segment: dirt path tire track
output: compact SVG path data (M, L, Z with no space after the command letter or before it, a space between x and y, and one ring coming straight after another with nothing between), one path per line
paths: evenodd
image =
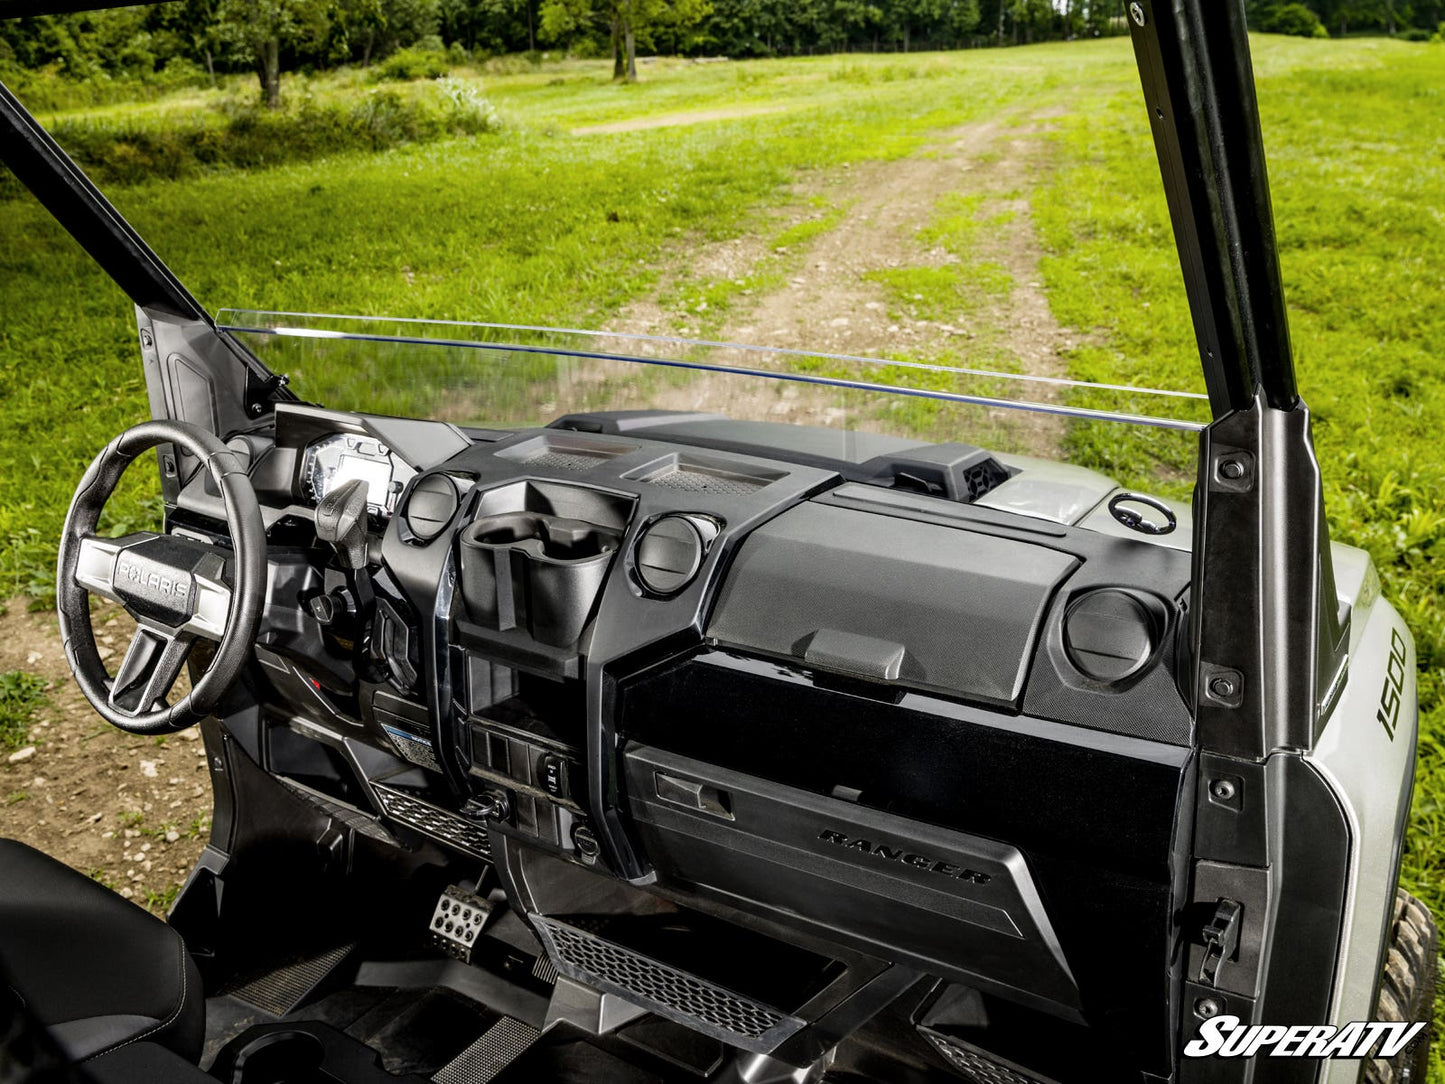
M1053 319L1039 271L1041 251L1024 194L1043 165L1045 146L1038 134L1054 113L1042 110L1022 118L998 117L948 130L919 151L902 159L865 162L800 189L800 196L822 196L839 216L837 222L794 253L793 267L782 287L733 302L723 323L708 337L763 346L869 356L904 354L922 360L952 352L966 354L970 339L998 341L1024 374L1057 377L1066 373L1061 355L1075 339ZM980 231L977 251L966 256L999 264L1013 280L1006 297L986 300L975 312L949 320L927 320L891 304L886 288L868 274L958 263L961 255L921 242L917 235L936 218L940 200L952 193L982 193L986 213L1013 212L1004 225ZM837 397L829 391L793 384L778 389L723 375L701 374L687 383L649 390L645 405L660 409L713 410L736 416L816 424L838 421ZM681 266L667 271L657 292L630 305L607 329L640 334L695 334L698 314L670 309L664 301L682 274L698 281L743 278L770 256L765 237L752 236L693 249ZM1064 431L1060 418L998 410L998 418L1017 432L1015 443L1036 454L1057 455ZM1050 402L1057 393L1047 384L1031 386L1028 397ZM774 223L780 229L806 219L806 212L794 210Z

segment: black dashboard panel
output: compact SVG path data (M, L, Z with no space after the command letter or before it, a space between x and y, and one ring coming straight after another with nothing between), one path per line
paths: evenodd
M273 775L398 845L426 839L466 861L497 861L520 884L539 862L746 926L783 945L946 979L1069 1026L1103 1029L1143 1067L1168 1065L1163 1016L1175 994L1176 813L1189 777L1190 711L1176 684L1189 554L969 503L1017 474L975 448L832 436L708 418L663 425L654 417L579 415L546 430L474 431L285 405L273 430L246 435L248 458L270 531L271 587L255 668ZM370 539L348 549L317 540L314 507L323 490L357 479L367 488ZM182 490L174 528L203 535L217 532L218 499L196 478ZM573 925L531 900L538 933L559 945ZM790 1003L783 1014L806 1031L809 1012ZM761 443L775 428L788 431L766 455ZM305 756L307 741L332 752Z
M914 522L877 512L810 502L782 514L753 533L722 590L708 629L708 638L721 645L804 663L814 669L953 695L976 702L1016 706L1046 609L1060 583L1079 565L1078 559L1057 550L946 525Z

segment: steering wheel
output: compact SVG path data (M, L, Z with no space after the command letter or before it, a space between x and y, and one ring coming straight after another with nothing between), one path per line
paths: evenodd
M181 731L211 714L240 675L255 640L264 603L267 577L265 528L257 498L241 461L212 433L183 421L151 421L128 429L108 445L88 467L71 502L60 543L57 583L59 625L67 659L78 685L96 711L116 727L139 735ZM198 457L220 491L233 546L228 548L181 536L138 532L114 539L95 536L100 514L126 467L141 453L168 442ZM139 626L113 679L108 675L95 641L87 598L91 593L120 603ZM198 639L218 641L211 664L189 693L172 706L165 701Z

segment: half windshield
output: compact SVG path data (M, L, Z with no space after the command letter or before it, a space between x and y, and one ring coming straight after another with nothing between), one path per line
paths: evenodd
M531 326L223 309L218 322L243 342L302 399L337 409L448 421L464 427L513 428L549 425L569 416L602 412L660 410L914 439L922 443L964 442L998 452L1074 462L1109 474L1123 484L1183 497L1192 483L1197 433L1209 421L1206 395L992 370L899 357L855 356L664 336Z

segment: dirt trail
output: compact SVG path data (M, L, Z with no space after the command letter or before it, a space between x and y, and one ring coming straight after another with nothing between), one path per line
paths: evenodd
M1074 340L1053 318L1039 274L1040 248L1024 196L1043 150L1036 133L1052 114L1039 113L1014 126L1003 117L954 129L920 152L898 160L865 162L799 195L822 195L838 220L793 254L786 281L778 288L735 300L722 326L710 332L719 340L863 356L903 353L923 360L952 350L967 358L970 340L988 339L1016 358L1019 372L1043 376L1065 375L1060 355ZM722 411L733 416L818 424L837 422L841 409L835 392L794 384L773 387L720 374L706 374L646 392L647 405L662 409ZM1003 296L983 298L955 317L928 319L893 299L872 273L958 264L962 257L997 264L1008 272L1013 285ZM671 309L663 302L681 273L701 281L742 278L772 256L762 236L708 245L689 253L686 266L665 279L657 293L630 306L608 326L610 330L648 334L691 333L700 322L698 313ZM954 194L984 194L983 210L998 222L978 232L976 250L965 255L922 243L916 235L935 218L941 198ZM1056 454L1063 430L1058 418L1001 411L1017 445L1036 454ZM1037 384L1028 397L1048 401L1055 395L1050 385ZM806 212L778 217L779 229L806 220ZM759 364L762 358L718 357L729 364Z
M621 133L752 117L785 111L789 107L770 105L740 106L723 109L674 113L641 117L572 129L570 134L577 136Z
M0 837L22 840L107 884L138 904L163 912L173 891L189 871L209 835L211 792L203 745L195 728L163 739L125 735L102 720L82 697L65 663L54 612L26 613L24 598L12 599L0 621L0 673L20 669L48 680L47 703L36 713L29 739L19 752L0 751ZM126 617L116 607L96 612L93 619L102 656L113 670L131 639Z

